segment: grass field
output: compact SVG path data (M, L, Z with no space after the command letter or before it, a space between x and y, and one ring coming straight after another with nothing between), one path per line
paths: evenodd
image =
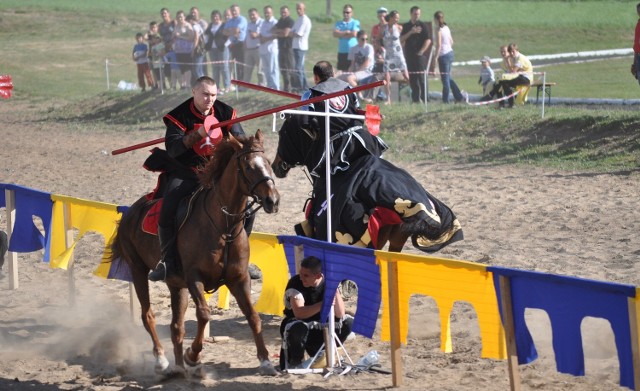
M136 69L130 57L136 31L145 31L150 21L159 19L159 9L165 6L173 12L196 4L206 16L212 10L211 2L201 1L93 2L78 0L0 0L0 74L12 74L15 86L13 102L28 102L61 120L80 121L85 127L118 122L125 129L153 129L157 135L162 114L186 97L186 93L171 93L164 96L117 92L115 88L119 80L136 81ZM434 101L426 115L423 107L411 105L393 105L382 109L388 120L383 125L383 137L391 144L394 158L414 160L472 161L555 165L559 167L601 170L626 170L640 167L640 120L635 109L558 107L547 107L546 119L541 119L539 108L530 106L504 113L492 109L442 105ZM476 60L483 55L498 56L497 49L500 44L516 41L524 54L546 54L631 47L636 20L635 1L444 1L429 2L353 0L355 15L367 30L375 23L375 10L379 5L400 10L402 22L407 20L409 7L421 4L424 20L430 20L434 10L443 10L454 34L456 60ZM629 73L629 57L581 63L552 64L541 67L558 86L553 91L554 97L593 98L639 98L640 88ZM326 1L306 2L313 24L307 70L319 59L334 61L337 43L330 33L344 3L332 1L332 17L326 17ZM232 97L225 97L244 114L283 103L282 99L245 93L238 102ZM454 76L462 88L472 93L479 93L476 67L454 68ZM251 6L260 8L270 2L238 0L244 15ZM269 119L250 123L252 127L270 128ZM109 60L110 93L107 86L105 61ZM439 80L429 84L432 90L440 90Z
M182 2L153 0L141 2L120 1L92 2L77 0L0 0L0 51L0 72L14 75L16 87L16 97L82 99L106 90L105 60L109 60L110 83L114 87L119 80L135 81L135 67L130 58L135 32L146 30L149 21L159 20L159 9L165 5L174 13L179 9L187 9L192 5L199 6L203 15L208 15L212 9L211 3L203 1ZM423 6L423 20L430 20L435 9L443 10L454 35L456 60L476 60L485 55L498 57L498 45L516 41L524 54L551 54L571 51L598 50L631 47L633 39L633 30L637 19L634 2L620 1L435 1ZM633 83L628 70L631 61L631 57L587 63L545 66L549 79L558 82L555 96L572 97L634 98L638 97L638 85ZM333 18L326 18L326 1L308 2L308 12L314 23L308 60L309 65L321 59L335 60L337 41L330 35L343 3L332 1ZM408 9L415 3L410 1L384 1L356 0L351 2L363 27L369 30L375 22L375 9L380 5L400 10L402 22L408 20ZM453 70L462 88L471 91L478 90L476 66ZM237 1L245 14L249 7L262 7L271 1Z

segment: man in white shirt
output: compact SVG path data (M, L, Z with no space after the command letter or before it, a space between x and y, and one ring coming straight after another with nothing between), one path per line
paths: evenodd
M262 71L265 78L266 86L270 88L279 90L280 86L280 82L278 60L278 43L277 38L271 31L277 23L277 19L273 15L273 10L271 6L264 6L264 19L259 30L260 42L259 51Z
M291 30L293 37L294 66L297 72L297 76L299 79L298 85L302 91L308 90L308 86L304 69L304 63L306 54L308 50L308 40L312 26L311 20L305 13L305 7L304 3L300 2L296 4L296 9L298 17Z
M259 51L260 41L259 30L264 20L259 15L257 9L251 8L248 12L249 21L247 27L247 33L245 41L245 52L244 56L245 62L245 70L243 76L243 81L247 82L251 82L254 67L257 71L257 80L259 85L264 85L264 76L260 67L260 55Z

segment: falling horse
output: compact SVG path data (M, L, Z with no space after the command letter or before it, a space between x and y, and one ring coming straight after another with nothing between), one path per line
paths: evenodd
M451 243L463 239L461 226L450 208L427 192L409 173L374 155L368 154L353 159L348 170L332 174L332 208L331 212L333 233L332 242L381 249L389 242L389 251L400 252L410 236L415 248L428 253L434 252ZM272 165L276 177L284 178L292 166L305 166L309 172L317 168L324 158L324 133L299 128L295 116L286 119L279 131L278 149ZM313 196L306 221L296 227L296 233L326 241L326 194L324 177L316 177L313 181Z
M168 279L166 283L170 291L172 313L171 334L177 371L171 371L157 334L154 314L150 307L148 272L158 264L160 253L158 241L155 236L143 231L142 224L146 214L156 201L141 197L126 213L121 220L112 248L112 260L123 258L130 267L137 296L141 305L143 325L152 338L156 373L169 374L183 372L185 362L192 367L199 364L203 344L205 328L210 318L210 311L204 293L214 291L223 284L228 287L248 321L257 349L261 374L276 374L263 340L261 320L252 305L250 297L250 279L248 271L249 251L249 241L243 225L244 221L261 207L268 213L274 213L278 211L279 199L268 160L264 153L262 133L259 129L254 137L250 137L242 144L233 139L224 141L218 146L213 158L208 162L199 176L201 187L190 200L188 216L183 221L178 232L177 245L183 273ZM188 303L189 293L195 303L197 322L197 334L191 346L183 352L184 329L184 316Z

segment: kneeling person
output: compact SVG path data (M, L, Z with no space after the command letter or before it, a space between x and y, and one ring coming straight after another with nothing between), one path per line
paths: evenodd
M285 369L285 359L290 369L300 366L304 358L304 351L312 358L320 349L324 342L323 331L321 327L314 327L323 321L320 317L325 291L325 280L320 259L310 255L302 260L299 273L290 279L287 285L285 293L285 303L284 318L280 327L280 333L284 342L280 354L280 368ZM351 332L353 317L345 315L345 306L339 289L334 296L334 312L336 319L336 334L342 343Z

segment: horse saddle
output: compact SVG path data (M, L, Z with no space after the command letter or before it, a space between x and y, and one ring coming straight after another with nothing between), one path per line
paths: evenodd
M141 228L143 232L153 235L158 235L158 223L162 206L163 198L158 198L149 209L142 220ZM193 202L200 191L202 191L202 187L199 187L195 192L181 200L177 209L175 220L178 231L183 224L184 224L191 212Z

